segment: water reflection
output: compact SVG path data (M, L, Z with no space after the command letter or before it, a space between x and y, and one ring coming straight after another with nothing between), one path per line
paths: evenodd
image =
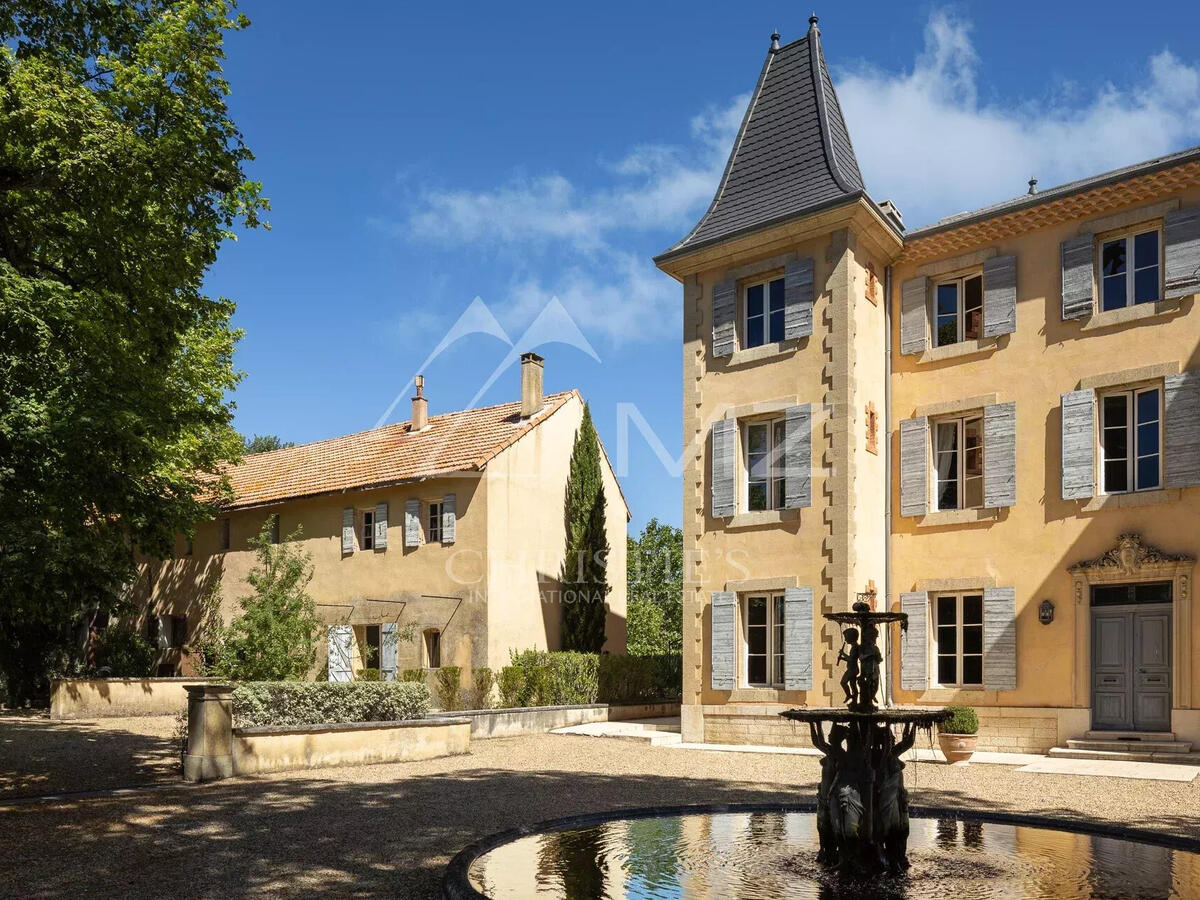
M1052 830L947 819L913 819L909 847L913 866L907 878L885 878L868 882L842 882L814 863L817 841L813 816L799 813L724 813L611 821L591 828L528 836L498 848L473 863L470 876L477 889L496 900L533 897L572 900L655 900L666 897L693 900L778 900L868 898L899 900L1001 898L1190 898L1200 896L1200 856L1139 843Z

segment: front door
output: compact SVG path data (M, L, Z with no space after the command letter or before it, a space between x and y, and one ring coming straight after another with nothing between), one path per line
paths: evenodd
M1093 588L1092 604L1093 729L1099 730L1170 731L1171 677L1170 659L1171 627L1170 584L1106 586Z

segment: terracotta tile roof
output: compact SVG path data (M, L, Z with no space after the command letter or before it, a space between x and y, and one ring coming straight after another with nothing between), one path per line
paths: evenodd
M287 500L418 480L458 472L482 470L491 459L579 394L575 390L546 396L543 410L529 420L520 419L520 401L430 416L426 429L412 434L410 421L275 451L250 455L227 471L233 490L232 508L245 508Z

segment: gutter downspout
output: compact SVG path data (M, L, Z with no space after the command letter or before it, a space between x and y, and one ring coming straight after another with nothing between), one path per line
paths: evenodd
M884 542L885 554L884 589L884 609L890 608L892 584L892 548L891 541L892 507L892 452L891 439L892 407L891 372L892 352L891 331L892 265L885 266L884 279L885 370L884 436L885 492ZM886 646L886 658L887 674L885 696L885 706L889 708L894 705L893 684L893 642L888 640Z

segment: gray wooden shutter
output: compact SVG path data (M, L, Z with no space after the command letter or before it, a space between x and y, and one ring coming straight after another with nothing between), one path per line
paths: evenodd
M720 591L711 593L711 689L716 690L732 690L736 687L737 614L737 596L735 592Z
M811 404L801 404L785 410L784 444L785 507L791 509L812 506L811 495Z
M713 357L730 356L734 351L736 343L736 331L735 320L737 303L736 288L736 280L726 280L715 285L712 290L713 348Z
M984 506L988 508L1009 507L1016 505L1016 446L1015 431L1016 425L1015 402L985 406L984 414Z
M908 616L907 627L902 631L901 646L901 688L910 691L924 691L928 686L927 674L928 658L928 629L927 625L929 601L927 592L909 592L900 594L901 611Z
M327 632L328 648L328 680L332 682L351 682L351 649L353 638L353 628L348 625L334 625L329 627Z
M1169 375L1164 378L1164 412L1165 487L1172 488L1200 484L1200 372L1191 371L1179 374Z
M1095 492L1095 446L1094 425L1095 407L1094 390L1081 390L1061 394L1061 428L1062 436L1061 489L1063 499L1084 499L1092 497Z
M1165 283L1164 299L1176 299L1200 292L1200 207L1191 207L1166 213L1164 219Z
M900 462L901 516L924 516L928 511L928 473L929 465L928 456L929 426L927 416L900 421Z
M904 282L901 287L900 332L901 353L905 355L920 354L928 348L928 277L918 277Z
M785 688L789 690L811 690L813 686L813 613L814 591L812 587L789 587L784 590L784 650Z
M1017 284L1016 259L1015 255L993 257L985 261L983 271L984 306L983 311L983 337L991 337L1014 333L1016 328Z
M1011 587L993 587L984 589L984 626L983 630L984 648L984 688L988 690L1013 690L1017 687L1016 649L1015 589Z
M382 681L395 681L397 677L399 629L398 624L394 622L386 622L381 624L380 670Z
M441 519L442 530L441 539L443 544L450 544L455 543L456 537L456 494L444 494Z
M785 292L784 339L789 340L811 335L813 330L814 282L814 264L812 258L802 258L788 263L785 270Z
M1094 236L1090 234L1070 238L1062 242L1060 250L1061 267L1062 315L1063 320L1088 317L1094 312L1094 277L1093 272Z
M386 502L377 504L374 519L374 548L378 550L386 550L388 538L388 505Z
M160 650L169 650L172 646L172 619L168 616L156 616L156 647Z
M405 547L411 548L420 546L421 529L420 520L420 500L411 499L405 501L404 542Z
M736 419L722 419L713 423L711 430L711 515L716 518L722 518L734 515L736 508L736 460L737 426Z
M342 514L342 522L341 549L343 554L350 554L354 552L355 548L355 510L352 508L344 508Z

